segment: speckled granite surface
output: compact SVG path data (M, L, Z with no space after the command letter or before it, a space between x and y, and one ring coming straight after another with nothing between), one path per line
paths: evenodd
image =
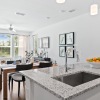
M92 89L98 86L100 86L100 78L96 79L92 81L90 81L81 85L79 85L75 87L73 87L71 86L56 80L51 77L56 77L62 75L67 75L80 72L87 72L92 73L98 75L100 75L100 69L91 68L89 64L85 64L85 63L83 64L79 64L67 65L72 69L69 69L67 73L65 70L65 67L63 66L52 67L40 69L31 70L25 71L21 71L22 74L31 79L36 83L41 86L45 89L53 94L58 97L62 99L60 100L70 100L72 98Z

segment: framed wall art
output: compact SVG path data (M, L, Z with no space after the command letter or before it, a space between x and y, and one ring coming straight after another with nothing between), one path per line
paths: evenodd
M67 58L74 58L74 46L66 46Z
M59 45L65 45L66 43L66 34L59 34Z
M65 46L59 46L59 56L61 57L65 57Z
M69 32L71 33L66 33L66 41L67 45L71 45L74 44L74 32Z
M42 44L42 48L49 48L50 46L50 38L48 37L43 37L41 40Z

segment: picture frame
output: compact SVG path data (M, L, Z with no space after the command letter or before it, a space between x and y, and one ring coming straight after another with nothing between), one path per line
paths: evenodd
M65 57L65 46L59 46L59 56L61 57Z
M71 33L66 33L66 44L69 45L73 45L74 43L74 32L69 32Z
M67 52L67 58L74 58L74 46L66 46L66 49L65 49Z
M42 44L42 48L50 48L50 38L48 37L43 37L41 40Z
M65 45L66 43L66 34L59 34L59 45Z

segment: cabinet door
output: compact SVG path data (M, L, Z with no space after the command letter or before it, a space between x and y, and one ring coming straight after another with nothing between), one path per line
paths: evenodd
M100 86L99 86L97 87L96 87L92 89L91 89L88 91L84 93L79 95L80 96L77 96L70 100L100 100Z
M40 85L34 83L34 100L63 100L59 98L54 95L40 86Z
M34 83L31 79L27 78L26 77L25 86L25 90L26 100L35 100L33 99L34 95Z
M30 100L30 79L26 78L25 85L25 90L26 100Z
M26 78L26 83L25 87L26 95L26 100L61 100L63 99L59 99L59 98L48 91L44 89L44 88L39 85L35 83L33 82L35 81L30 80L32 79Z

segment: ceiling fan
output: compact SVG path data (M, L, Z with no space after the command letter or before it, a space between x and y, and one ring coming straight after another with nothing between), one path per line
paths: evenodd
M12 27L12 24L10 24L9 30L15 32L17 31Z

